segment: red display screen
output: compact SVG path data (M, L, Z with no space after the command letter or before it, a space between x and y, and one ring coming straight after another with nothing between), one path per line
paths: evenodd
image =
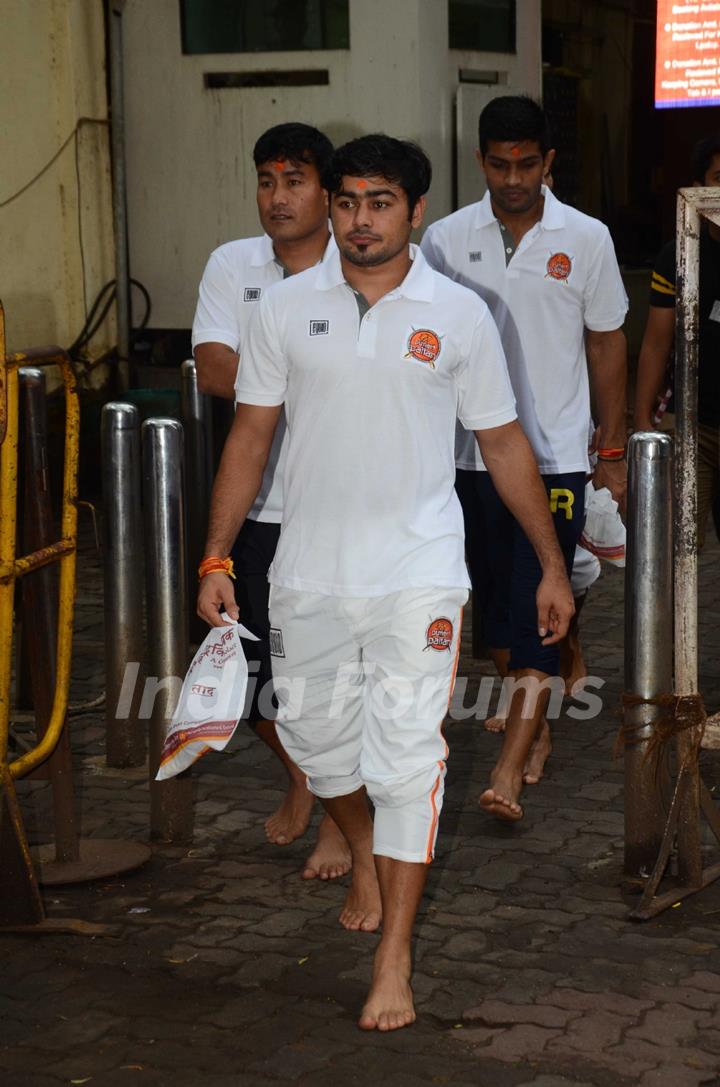
M720 105L720 0L696 0L692 2L677 2L673 0L657 0L657 37L655 83L655 108L681 108Z

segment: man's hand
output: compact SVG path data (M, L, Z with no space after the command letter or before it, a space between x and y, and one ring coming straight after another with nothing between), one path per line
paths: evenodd
M536 598L538 613L538 632L544 645L553 645L566 636L570 621L575 612L575 606L571 588L564 568L553 568L545 572L537 591Z
M222 606L228 616L235 621L239 618L239 611L236 601L231 578L223 572L214 572L206 575L200 580L197 602L197 615L212 627L226 625L224 617L219 611Z
M597 491L604 487L609 490L613 498L618 504L620 514L624 522L626 513L627 465L625 459L613 461L599 459L595 468L592 479L593 486Z

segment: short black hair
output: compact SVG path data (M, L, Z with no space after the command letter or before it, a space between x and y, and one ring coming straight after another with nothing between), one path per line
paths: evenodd
M713 157L720 154L720 131L711 136L700 140L694 145L691 155L692 181L704 184L705 176L710 168Z
M343 176L364 177L382 177L402 188L407 196L409 218L413 213L418 201L429 189L432 176L432 166L428 157L419 145L410 141L401 140L382 134L371 134L350 141L336 150L332 158L325 180L325 186L330 194L335 194L340 190Z
M484 158L490 141L504 142L508 141L519 142L525 140L537 142L543 157L551 147L551 136L546 116L540 104L526 94L516 96L502 96L491 100L482 111L479 118L479 148Z
M255 143L253 157L256 168L270 161L285 161L315 165L321 178L327 171L334 149L330 139L315 127L302 123L292 123L279 124L264 132Z

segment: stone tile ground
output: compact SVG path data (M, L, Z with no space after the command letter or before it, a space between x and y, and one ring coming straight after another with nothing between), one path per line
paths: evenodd
M282 779L263 747L243 732L228 755L207 757L195 774L196 830L191 847L157 846L150 864L130 876L46 892L48 913L113 924L114 936L0 936L0 1068L9 1087L44 1087L83 1082L95 1087L252 1087L256 1084L301 1084L307 1087L420 1087L432 1084L461 1087L692 1087L720 1083L720 883L642 927L626 920L630 903L619 888L622 858L622 766L612 759L622 675L622 573L610 568L593 592L582 618L591 671L604 680L602 714L587 722L563 715L554 728L555 748L547 779L527 792L527 818L515 828L490 822L477 810L475 800L492 764L498 741L471 719L448 725L451 757L441 835L418 925L415 987L420 1018L414 1028L387 1036L362 1034L354 1025L368 982L376 936L345 933L336 922L343 886L301 882L297 873L308 843L278 849L266 844L262 822L282 796ZM144 772L104 770L102 710L72 719L83 833L89 837L146 838L149 800ZM82 556L72 701L90 700L102 692L102 602L98 560L88 542ZM711 711L720 707L717 544L702 557L702 688ZM21 783L27 825L35 840L47 837L48 799L45 787ZM480 675L491 670L464 657L461 675L470 678L464 702L471 705ZM717 752L702 756L711 788L720 785Z

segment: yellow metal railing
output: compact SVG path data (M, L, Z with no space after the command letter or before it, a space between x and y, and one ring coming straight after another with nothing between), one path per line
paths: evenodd
M48 347L6 356L4 313L0 302L0 475L0 779L24 777L52 754L62 733L67 711L70 677L76 572L77 522L77 478L79 447L79 405L74 374L67 353L58 347ZM26 366L56 365L61 372L65 390L65 441L62 508L60 538L55 542L20 558L16 554L18 442L18 368ZM14 591L16 580L29 572L55 561L60 562L60 573L56 663L56 681L52 712L46 731L35 747L12 762L8 762L8 745L12 664Z

